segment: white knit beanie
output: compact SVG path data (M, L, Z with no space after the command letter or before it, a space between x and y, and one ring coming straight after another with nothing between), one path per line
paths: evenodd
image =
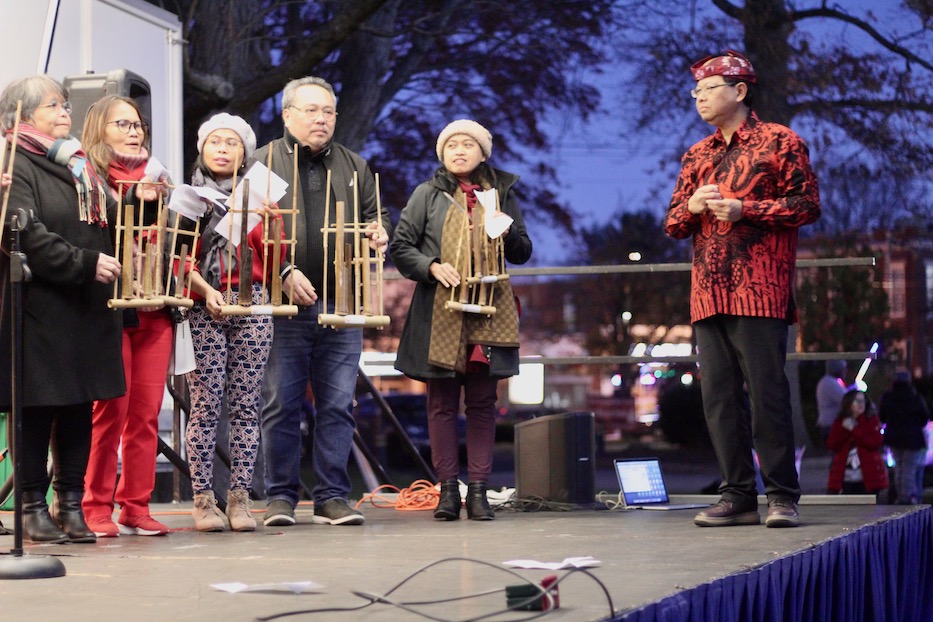
M205 141L210 134L219 129L229 129L235 132L240 138L244 145L245 151L245 160L249 160L256 148L256 137L254 131L244 119L238 116L225 113L220 113L213 116L202 124L198 131L198 141L197 146L199 154L202 152Z
M469 136L476 140L486 158L491 157L492 143L492 135L487 129L475 121L467 119L460 119L452 122L443 129L438 138L436 146L436 153L439 160L443 162L443 157L442 157L444 145L451 136L459 134L464 134Z

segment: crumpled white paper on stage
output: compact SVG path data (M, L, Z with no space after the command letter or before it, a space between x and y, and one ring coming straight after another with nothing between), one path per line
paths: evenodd
M566 558L560 562L544 562L533 560L514 560L503 562L505 566L527 569L541 569L554 570L574 568L581 568L598 566L602 563L589 555L584 557L574 557Z
M322 589L322 585L309 581L303 581L301 582L289 582L254 584L248 584L237 582L212 584L209 586L219 591L231 593L258 591L276 591L291 592L297 594L310 590Z

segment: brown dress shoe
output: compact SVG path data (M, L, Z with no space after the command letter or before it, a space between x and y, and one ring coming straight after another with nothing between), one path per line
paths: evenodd
M768 512L766 520L766 526L770 528L797 527L799 524L799 516L797 503L787 498L775 498L769 499L768 508Z
M731 500L720 499L716 504L698 513L694 519L695 524L702 527L713 527L743 525L755 525L760 524L760 518L757 508L757 503L739 505Z

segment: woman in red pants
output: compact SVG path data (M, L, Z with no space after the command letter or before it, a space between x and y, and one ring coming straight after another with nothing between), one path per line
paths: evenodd
M173 341L172 316L167 308L125 310L122 352L127 391L122 397L94 402L91 451L85 478L85 491L82 506L89 527L99 537L115 537L121 534L153 536L168 534L168 528L151 517L148 504L155 484L155 466L158 442L158 420ZM81 141L100 177L106 177L114 198L122 192L125 205L148 206L151 212L160 194L167 193L167 185L146 177L145 171L149 158L149 137L138 106L131 98L110 95L96 102L88 111ZM115 524L112 516L116 502L122 510ZM151 184L118 184L122 180L155 182ZM118 449L122 460L122 470L117 484Z

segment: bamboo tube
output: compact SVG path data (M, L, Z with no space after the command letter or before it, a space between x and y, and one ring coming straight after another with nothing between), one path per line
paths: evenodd
M227 248L228 252L227 279L228 284L232 282L232 267L234 262L233 235L234 228L233 219L233 213L235 210L235 200L237 185L237 176L238 166L235 165L233 174L231 196L231 204L229 210L230 217ZM228 286L226 290L224 294L225 304L229 305L232 304L232 299L231 290Z
M132 223L134 222L132 205L124 205L124 213L122 239L123 246L122 251L122 299L129 299L133 297L133 288L135 264L133 254L134 239Z
M239 280L238 291L238 304L242 306L250 306L252 302L252 286L253 282L252 269L252 249L248 243L249 227L248 223L249 213L249 179L244 179L242 183L242 207L241 214L238 275ZM230 283L228 279L228 292L230 288Z
M16 146L19 130L19 125L21 120L22 100L18 101L14 121L12 140L10 143L10 158L7 173L12 176L13 167L15 159L16 150ZM8 209L9 194L9 188L4 194L2 205L2 209L0 209L0 235L6 226L6 217ZM0 171L2 171L2 166L0 166Z

